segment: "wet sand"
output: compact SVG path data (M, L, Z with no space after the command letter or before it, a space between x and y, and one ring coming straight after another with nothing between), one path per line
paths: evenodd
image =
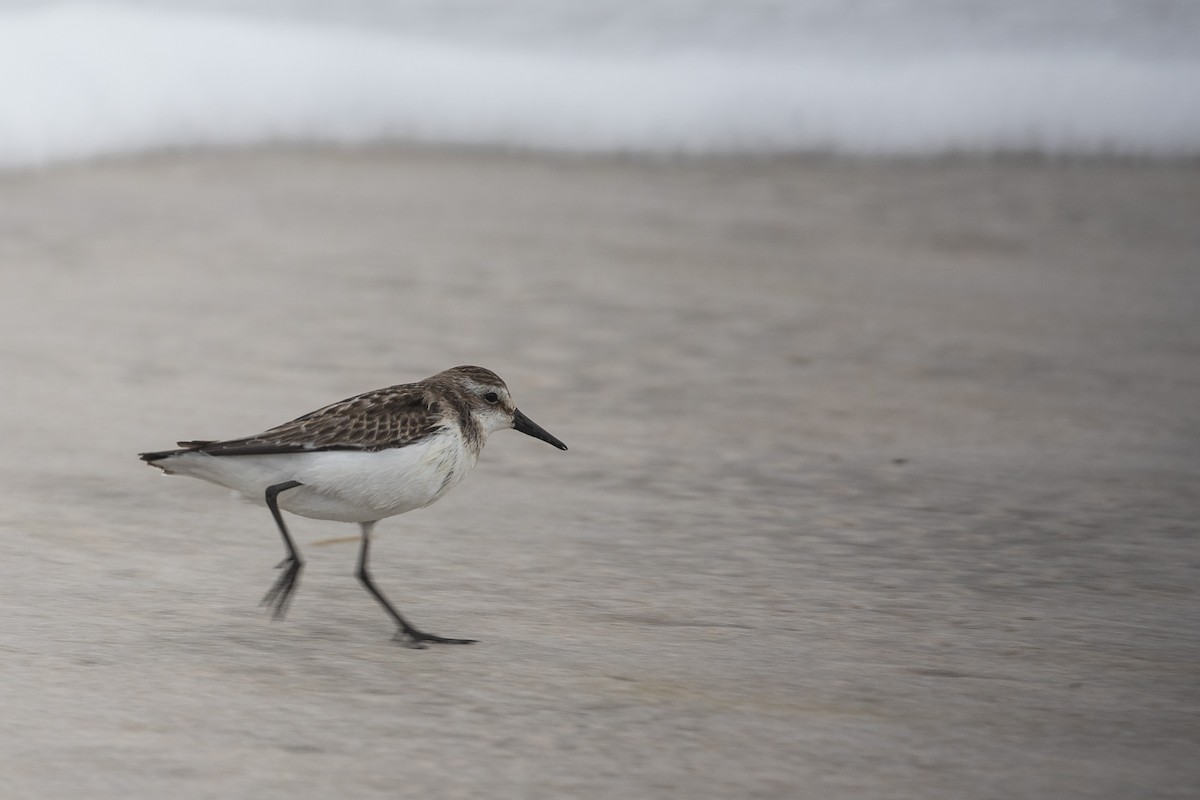
M818 798L1190 798L1200 793L1200 542L1200 166L1006 163L861 164L780 159L648 163L406 150L270 152L180 155L0 175L0 481L0 793L7 797ZM475 473L435 507L380 523L375 579L418 626L481 643L416 652L390 642L391 624L352 578L355 527L292 519L309 564L288 620L274 624L256 605L283 551L267 512L196 481L161 478L133 455L177 440L250 434L333 400L466 362L499 371L525 412L572 447L567 454L512 432L493 436Z

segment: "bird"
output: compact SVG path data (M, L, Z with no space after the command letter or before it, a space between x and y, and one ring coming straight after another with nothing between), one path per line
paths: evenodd
M283 570L261 601L277 619L284 619L305 563L289 532L281 511L315 519L358 523L361 535L355 576L398 626L394 639L421 650L428 644L471 644L477 640L445 637L420 630L401 615L376 585L369 570L370 539L379 520L431 505L459 483L473 468L490 433L511 428L565 450L567 446L518 410L504 381L489 368L460 365L419 381L372 390L328 405L257 434L236 439L179 441L176 449L138 453L141 460L167 474L193 477L234 490L269 509L287 552L276 568Z

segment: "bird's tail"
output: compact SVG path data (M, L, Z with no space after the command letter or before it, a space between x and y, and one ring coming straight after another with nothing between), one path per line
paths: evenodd
M185 453L197 450L207 445L212 444L214 440L196 440L192 441L183 441L177 442L179 449L138 453L140 459L154 467L164 468L163 465L155 463L162 460Z

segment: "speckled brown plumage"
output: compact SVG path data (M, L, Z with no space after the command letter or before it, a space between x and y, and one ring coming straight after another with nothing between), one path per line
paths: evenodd
M182 452L197 451L217 456L257 455L329 450L376 451L407 446L423 440L448 424L460 425L468 447L478 452L484 442L484 433L471 414L471 399L466 388L472 384L504 388L504 382L494 373L482 367L464 366L450 369L421 381L371 391L328 405L256 435L227 440L177 442L182 450L142 454L144 460L151 461Z

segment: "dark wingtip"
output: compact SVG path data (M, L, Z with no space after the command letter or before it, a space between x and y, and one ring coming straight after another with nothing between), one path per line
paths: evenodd
M150 452L139 453L138 456L142 461L153 464L153 462L186 452L189 452L192 448Z
M214 444L215 440L192 440L190 441L180 441L176 443L180 449L139 453L139 458L145 462L149 463L180 454L197 450L209 445Z

